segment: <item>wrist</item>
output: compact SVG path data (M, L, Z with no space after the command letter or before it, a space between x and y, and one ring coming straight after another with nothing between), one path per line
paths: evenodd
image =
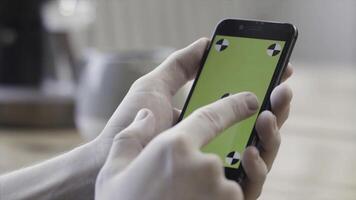
M109 141L105 142L100 140L95 140L76 148L69 152L65 153L45 162L23 169L4 175L0 177L0 191L1 189L0 199L46 199L48 196L51 199L91 199L94 195L95 182L98 174L104 163L111 145ZM78 194L81 194L81 198L78 198Z
M93 160L93 167L97 169L98 171L102 168L105 163L109 153L110 149L112 145L112 139L108 138L100 137L101 136L98 137L87 144L85 145L88 150L87 151L89 155Z

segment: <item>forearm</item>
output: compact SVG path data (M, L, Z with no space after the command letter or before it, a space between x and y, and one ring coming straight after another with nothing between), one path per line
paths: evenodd
M64 154L40 164L10 173L6 175L0 176L0 200L7 200L32 199L40 200L55 199L71 199L75 200L86 199L93 199L94 197L95 180L97 175L105 160L107 153L107 148L102 145L98 145L96 141L91 143L84 145Z

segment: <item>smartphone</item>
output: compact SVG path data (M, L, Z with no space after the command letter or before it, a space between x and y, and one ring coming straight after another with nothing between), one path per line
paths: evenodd
M199 69L191 90L182 111L179 121L183 120L198 108L230 95L244 91L249 91L255 93L261 104L259 112L253 116L233 126L226 130L201 149L204 152L217 154L224 163L226 178L240 182L244 179L245 175L241 162L241 155L247 146L254 145L258 147L258 137L255 128L255 124L258 116L262 111L271 109L270 102L270 96L273 89L280 83L281 77L287 65L298 35L297 29L293 24L260 21L256 21L236 19L225 19L218 24L212 38L211 42L204 55Z

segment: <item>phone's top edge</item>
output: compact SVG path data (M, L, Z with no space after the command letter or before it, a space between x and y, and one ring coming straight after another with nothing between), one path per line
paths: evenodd
M295 27L293 28L297 30L297 27L296 26L292 24L287 22L273 21L266 20L254 19L237 18L224 18L222 19L217 23L219 24L225 21L230 21L230 20L234 21L239 20L237 21L242 21L256 23L262 23L260 22L264 23L279 24L289 25Z
M294 34L294 38L297 38L298 36L298 29L294 24L286 22L270 21L254 19L235 18L234 18L222 18L217 24L215 28L216 29L223 23L229 21L239 21L251 23L260 23L267 24L284 25L288 26L293 30Z
M293 27L294 31L294 38L297 39L299 34L299 30L298 29L295 25L291 24L289 24Z

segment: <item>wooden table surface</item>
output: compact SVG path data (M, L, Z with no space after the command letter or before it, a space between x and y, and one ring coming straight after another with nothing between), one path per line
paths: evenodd
M294 96L290 118L281 131L283 140L279 154L265 186L263 194L260 199L273 200L298 200L302 199L329 200L356 200L356 129L354 125L356 121L356 105L356 68L335 65L315 67L305 64L298 64L293 77L289 82L294 91ZM52 131L46 130L39 131L35 130L8 130L0 129L0 174L32 164L59 154L73 148L83 142L76 130L56 130Z

